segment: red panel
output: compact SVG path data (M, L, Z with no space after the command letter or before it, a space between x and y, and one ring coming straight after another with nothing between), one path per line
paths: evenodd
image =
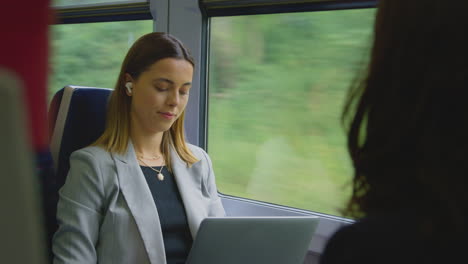
M48 34L48 27L52 19L49 0L8 0L3 2L0 11L0 67L4 67L15 73L21 78L25 88L25 103L29 116L29 125L31 133L31 139L36 151L46 148L48 143L47 141L46 98L48 69L49 71L48 58L49 45Z

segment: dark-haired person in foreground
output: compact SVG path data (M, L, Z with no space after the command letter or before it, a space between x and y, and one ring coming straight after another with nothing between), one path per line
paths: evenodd
M330 239L321 257L321 264L372 263L454 263L459 258L464 263L468 246L468 15L468 0L380 0L375 25L375 36L367 75L351 89L343 117L348 133L348 148L354 167L353 192L346 210L347 215L356 218L357 222L341 229Z
M65 183L60 192L57 214L59 228L53 240L54 263L107 263L138 264L150 263L165 264L184 264L201 221L208 216L224 216L224 210L217 192L211 161L203 150L184 141L184 115L192 82L194 62L187 49L172 35L161 33L151 33L140 37L130 49L124 61L114 90L109 100L105 132L93 145L74 152L70 159L70 170Z

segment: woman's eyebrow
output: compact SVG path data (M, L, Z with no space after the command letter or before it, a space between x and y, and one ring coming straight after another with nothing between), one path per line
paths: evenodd
M165 82L170 84L173 85L176 83L171 80L166 78L158 78L153 81L154 82ZM182 86L185 86L190 85L193 83L189 82L184 83Z

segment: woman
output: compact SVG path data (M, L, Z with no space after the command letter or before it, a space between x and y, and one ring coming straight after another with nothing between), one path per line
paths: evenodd
M468 110L467 106L468 90L468 20L466 14L468 4L467 0L380 0L375 25L375 37L367 76L351 91L343 119L348 122L348 146L354 167L353 192L347 210L348 215L358 218L357 222L338 231L330 240L322 256L321 264L344 263L451 263L464 255L468 234L468 155Z
M211 162L207 154L201 149L185 142L183 125L185 108L188 101L194 66L193 59L181 42L169 34L151 33L140 38L130 49L124 61L114 90L109 101L106 128L101 137L91 146L74 152L70 159L70 169L65 185L61 188L57 216L60 226L53 239L54 263L134 263L173 264L184 263L202 219L213 216L224 216L225 212L218 196Z

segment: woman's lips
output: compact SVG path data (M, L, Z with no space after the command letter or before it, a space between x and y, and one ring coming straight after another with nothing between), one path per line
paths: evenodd
M174 118L175 116L175 114L168 112L159 112L164 118L169 120Z

